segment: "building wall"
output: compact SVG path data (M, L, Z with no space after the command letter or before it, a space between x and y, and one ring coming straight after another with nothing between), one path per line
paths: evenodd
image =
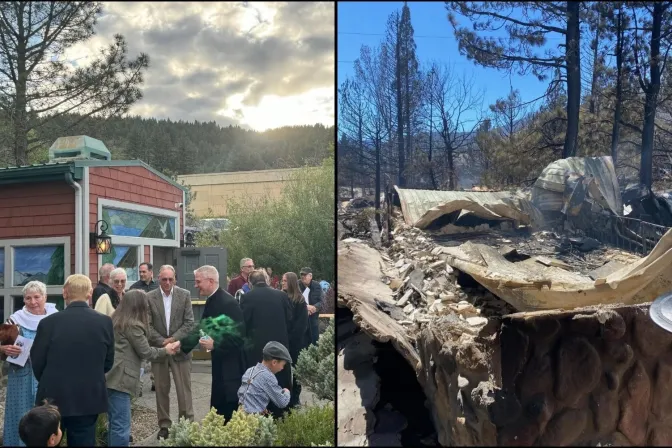
M69 236L70 240L70 272L74 272L75 254L75 218L74 189L64 181L45 182L4 185L0 188L0 240L7 239L20 239Z
M91 167L89 177L89 212L90 232L95 231L95 225L98 220L98 199L102 198L155 207L178 212L174 204L183 202L182 190L174 186L143 167L129 166L131 167ZM90 250L89 263L89 271L90 277L94 283L98 281L98 257L94 250ZM145 246L140 253L144 255L144 261L150 261L150 246ZM180 232L183 228L182 214L180 214Z
M280 196L282 190L289 180L290 176L299 169L280 169L276 170L270 170L200 174L178 176L178 180L191 188L191 192L197 194L191 205L195 215L199 217L207 217L210 208L215 217L226 217L228 201L235 198L251 197L257 199L267 196L274 198Z

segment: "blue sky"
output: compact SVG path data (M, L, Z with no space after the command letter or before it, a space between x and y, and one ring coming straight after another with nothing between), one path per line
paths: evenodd
M513 74L509 77L508 72L477 66L459 53L457 42L453 35L453 29L448 20L444 2L409 2L417 49L417 56L421 66L432 61L452 66L458 75L465 73L469 76L473 74L477 88L484 89L484 108L508 94L511 87L519 90L523 101L529 101L541 96L548 86L547 82L539 82L533 75L521 76ZM367 45L373 48L383 40L388 16L396 10L401 11L404 2L338 2L337 19L337 82L339 86L348 77L354 75L353 61L358 58L361 45ZM548 43L554 46L559 42L554 40Z

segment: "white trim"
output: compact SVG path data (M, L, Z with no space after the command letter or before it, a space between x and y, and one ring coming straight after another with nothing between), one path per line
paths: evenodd
M23 287L13 285L14 280L13 247L64 245L64 280L71 274L71 240L69 236L62 237L30 238L16 239L8 239L0 240L0 245L4 250L5 261L4 266L5 284L3 288L0 288L0 297L4 297L4 307L5 319L9 317L13 311L13 301L12 296L21 296ZM47 295L58 295L62 294L62 285L47 285Z
M83 274L89 277L90 275L90 243L89 239L90 229L90 186L89 167L84 165L83 170L83 174L81 182L82 188L82 203L83 201L82 216L83 225L82 234L82 255Z
M182 228L186 228L186 211L187 207L186 200L186 191L182 190L182 200L183 198L182 205L183 203L182 210ZM182 235L180 235L178 240L182 240Z
M131 203L99 198L98 201L98 220L103 219L103 207L146 213L166 217L170 217L175 219L175 232L173 240L152 238L133 237L125 236L112 236L112 243L115 244L115 238L123 245L153 245L167 247L180 247L180 225L179 212Z
M149 263L153 265L154 264L153 255L153 245L149 245L150 252L150 256Z

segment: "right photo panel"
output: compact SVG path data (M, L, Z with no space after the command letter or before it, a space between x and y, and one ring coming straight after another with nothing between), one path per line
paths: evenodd
M672 404L666 391L672 375L672 120L672 91L666 58L672 46L672 2L338 2L337 7L337 438L339 446L672 446Z

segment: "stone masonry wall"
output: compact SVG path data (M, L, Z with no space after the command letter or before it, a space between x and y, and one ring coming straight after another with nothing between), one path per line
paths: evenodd
M661 329L648 318L648 305L586 308L570 311L563 310L512 314L499 319L491 318L489 324L478 332L450 315L429 323L419 335L417 344L423 364L419 379L430 401L440 443L445 446L509 446L595 446L599 443L620 446L672 446L672 335Z

